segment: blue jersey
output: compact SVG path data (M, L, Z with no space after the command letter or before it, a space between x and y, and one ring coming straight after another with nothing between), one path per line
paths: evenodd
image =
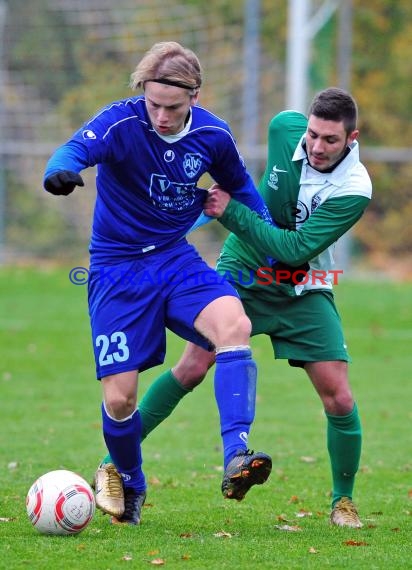
M202 214L207 191L198 187L200 178L207 173L235 198L257 212L269 222L270 217L265 205L244 165L229 127L226 122L199 106L192 107L189 121L181 134L161 137L153 128L146 110L144 95L112 103L104 108L75 133L71 139L54 153L47 164L45 178L60 170L80 171L85 168L97 165L97 191L90 248L92 263L101 264L139 257L171 246L187 234Z

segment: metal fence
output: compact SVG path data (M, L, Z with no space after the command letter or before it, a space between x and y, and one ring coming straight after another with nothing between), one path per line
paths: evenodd
M281 66L274 55L261 51L250 52L259 40L257 22L244 11L250 3L237 0L231 4L231 24L223 23L222 11L227 11L227 2L214 1L212 11L206 6L202 8L191 3L167 0L86 0L43 0L39 14L37 5L17 0L8 3L0 0L0 202L1 210L0 235L4 260L30 255L52 256L64 247L65 252L86 250L94 198L92 172L86 175L88 190L74 193L69 200L55 200L42 192L42 177L46 161L53 149L72 132L72 127L51 95L54 90L70 90L75 72L71 55L77 49L87 48L91 67L104 54L118 62L118 75L110 78L115 99L126 95L125 87L130 73L145 50L156 41L174 39L194 49L203 64L205 80L200 103L228 120L240 145L259 148L250 158L249 166L257 171L265 153L264 142L269 116L261 102L270 97L272 111L281 107L284 88ZM255 57L254 66L245 68L245 57ZM273 17L260 5L259 18ZM67 58L56 59L56 48L67 54ZM101 103L98 92L90 96L96 100L94 111ZM213 235L203 235L202 240L214 240ZM83 121L89 116L88 110L84 109ZM91 73L99 74L99 69L91 68ZM256 69L258 52L261 57Z
M0 0L0 244L3 261L34 256L48 257L86 253L94 200L93 171L86 174L87 191L77 191L68 199L54 199L42 191L42 178L45 164L53 149L71 133L70 110L85 121L102 103L98 79L106 73L114 100L126 95L129 75L142 53L156 41L174 39L192 48L198 54L204 69L205 80L200 103L226 119L231 126L249 168L256 180L263 169L266 152L266 129L271 116L284 107L287 88L286 59L287 10L285 1L253 0L213 0L209 4L178 0L90 0L12 0L7 2ZM363 157L368 160L411 160L411 149L363 149ZM203 253L211 248L214 252L222 234L217 223L196 238ZM96 77L96 90L85 95L75 58L82 58L87 72ZM271 42L262 41L262 28L270 31ZM107 72L102 64L105 60L117 63ZM314 7L329 3L313 0ZM62 105L61 93L69 93Z

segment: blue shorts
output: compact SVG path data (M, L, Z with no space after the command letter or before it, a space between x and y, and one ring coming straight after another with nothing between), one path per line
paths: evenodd
M88 289L90 318L97 378L132 370L142 371L163 363L166 350L166 327L182 338L210 350L214 347L194 329L194 321L202 310L215 299L228 295L238 297L237 291L226 280L207 265L192 246L183 241L168 250L118 264L91 268Z

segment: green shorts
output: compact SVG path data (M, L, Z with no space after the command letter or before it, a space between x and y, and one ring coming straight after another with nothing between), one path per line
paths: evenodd
M306 362L333 361L350 361L342 329L341 320L334 302L334 296L331 290L319 290L306 292L298 296L294 295L294 288L289 285L277 285L265 286L247 282L246 276L250 272L242 264L227 255L223 255L220 259L217 268L218 273L238 276L240 271L243 276L242 283L232 282L239 294L246 312L252 323L252 335L265 334L271 338L275 359L288 359L290 365L303 367Z

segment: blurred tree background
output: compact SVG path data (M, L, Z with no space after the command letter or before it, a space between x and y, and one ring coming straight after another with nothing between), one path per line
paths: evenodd
M94 172L86 172L86 189L79 189L67 199L48 196L42 189L43 170L50 153L103 104L131 95L128 84L130 74L143 53L155 42L174 39L193 49L202 61L205 79L199 103L229 121L247 163L258 178L264 167L267 124L272 116L285 107L288 18L288 2L284 0L259 0L259 50L255 68L245 65L246 29L245 0L116 0L0 0L0 204L2 215L0 226L3 260L13 262L32 259L53 259L67 262L86 258L94 198ZM412 3L408 0L353 0L350 89L359 103L361 156L373 179L374 195L369 209L353 231L352 254L362 267L411 278L412 227L410 221L412 214L412 123L411 119L412 85ZM313 40L310 56L309 100L316 90L339 83L337 64L339 9L335 11ZM193 237L203 254L213 255L225 234L219 224L213 223ZM248 92L257 94L257 106L255 151L250 153L245 116L248 104ZM318 9L324 2L312 0L312 9Z

